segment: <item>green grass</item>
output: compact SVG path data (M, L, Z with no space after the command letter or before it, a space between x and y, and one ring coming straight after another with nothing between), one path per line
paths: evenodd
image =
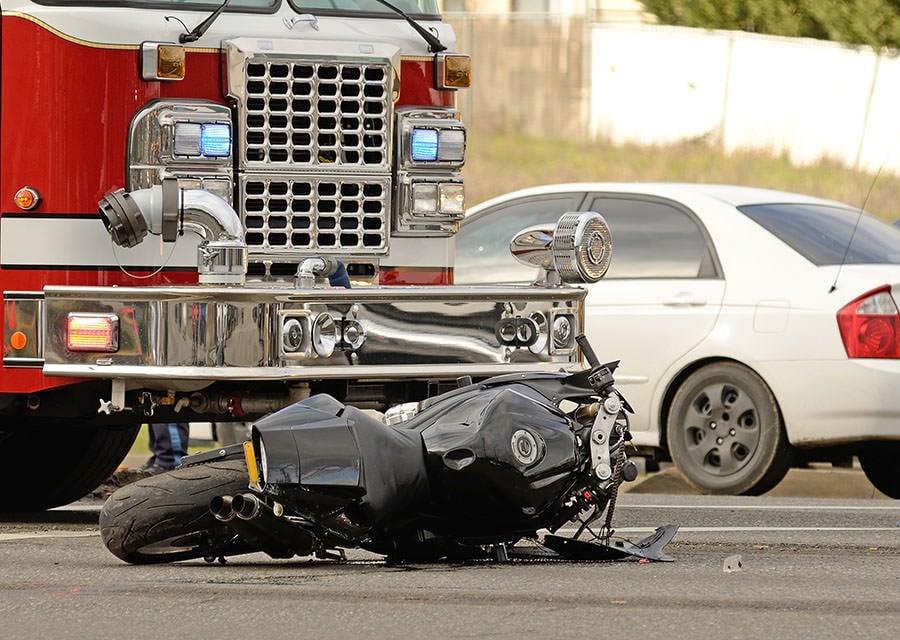
M673 145L649 147L603 143L529 138L513 134L493 134L472 129L468 138L467 163L463 172L466 180L467 200L470 205L515 189L544 184L577 181L677 181L736 184L785 190L841 201L856 207L865 206L866 210L888 221L900 218L900 176L857 171L844 167L838 162L826 159L814 165L802 167L792 165L786 156L769 155L761 152L744 152L725 155L703 143L689 142Z

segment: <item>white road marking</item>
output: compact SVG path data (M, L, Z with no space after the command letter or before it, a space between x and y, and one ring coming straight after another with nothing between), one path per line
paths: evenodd
M803 511L900 511L900 503L895 502L880 506L805 505L711 505L707 504L701 505L694 505L682 504L678 505L654 504L624 504L620 502L615 509L654 509L723 510Z
M11 534L0 534L0 542L39 538L66 538L87 537L100 536L99 531L43 531L39 532L27 532Z
M873 532L900 531L897 527L783 527L749 526L697 527L679 526L679 533L685 532L708 533L735 532L856 532ZM613 527L616 534L649 533L655 531L656 527ZM578 530L574 527L565 527L557 530L556 534L571 534Z

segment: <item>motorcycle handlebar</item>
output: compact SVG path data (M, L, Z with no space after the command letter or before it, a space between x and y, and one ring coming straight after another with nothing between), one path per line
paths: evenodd
M576 342L580 348L584 356L591 368L599 366L600 362L592 348L586 336L582 332L575 337Z

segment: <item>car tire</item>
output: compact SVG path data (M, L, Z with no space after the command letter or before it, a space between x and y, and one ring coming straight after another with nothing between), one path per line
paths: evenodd
M770 389L756 373L744 366L730 362L720 362L699 368L680 384L673 398L666 425L668 447L674 463L689 483L704 494L759 495L770 490L781 481L791 466L792 456L778 405Z
M900 459L900 442L880 442L866 447L859 452L858 459L865 475L876 488L889 497L895 499L900 499L900 467L897 466Z

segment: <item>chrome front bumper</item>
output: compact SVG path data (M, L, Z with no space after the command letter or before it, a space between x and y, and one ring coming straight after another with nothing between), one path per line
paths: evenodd
M129 287L46 287L41 295L31 291L5 295L6 317L19 319L5 325L4 367L41 367L45 375L124 380L128 388L171 388L202 385L202 381L350 379L450 378L462 375L485 376L517 370L546 370L579 362L574 336L582 329L583 289L563 287L449 287L296 290L289 288ZM113 353L71 351L66 344L67 320L72 313L113 314L119 319L118 349ZM33 333L23 354L9 348L11 332L24 328ZM550 335L558 318L571 321L570 337ZM287 338L286 323L294 330Z

